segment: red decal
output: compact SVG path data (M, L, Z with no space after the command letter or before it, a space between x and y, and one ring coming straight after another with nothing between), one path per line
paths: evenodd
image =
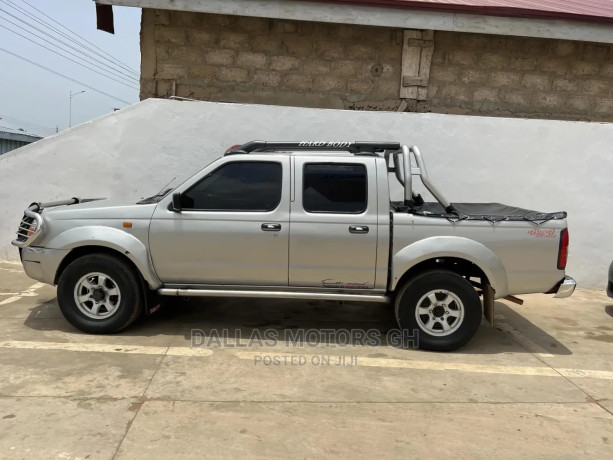
M538 238L554 238L556 235L556 230L554 229L543 229L533 228L528 231L528 235L529 234Z

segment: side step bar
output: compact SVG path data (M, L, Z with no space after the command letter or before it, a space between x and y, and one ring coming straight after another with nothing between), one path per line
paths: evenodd
M236 297L259 298L293 299L314 300L355 301L385 303L391 303L390 297L382 295L339 294L335 293L305 292L272 291L246 290L194 289L160 288L157 292L161 295L166 296L211 297Z

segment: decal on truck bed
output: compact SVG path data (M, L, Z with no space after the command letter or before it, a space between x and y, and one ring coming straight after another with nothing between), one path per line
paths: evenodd
M554 238L556 234L556 233L555 229L541 229L533 228L528 231L529 236L530 235L535 236L538 238Z

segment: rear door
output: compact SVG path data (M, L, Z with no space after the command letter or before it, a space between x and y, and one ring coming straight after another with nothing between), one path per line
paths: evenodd
M321 156L304 157L298 156L293 158L295 182L290 210L289 285L337 289L374 289L377 255L377 199L375 158L369 157L357 157L337 158L332 162Z

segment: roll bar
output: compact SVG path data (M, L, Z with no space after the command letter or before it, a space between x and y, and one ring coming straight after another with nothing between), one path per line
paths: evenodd
M386 162L389 165L388 159L391 155L394 167L390 170L394 172L397 179L404 187L404 200L405 204L410 206L413 204L412 175L420 176L422 182L426 188L444 208L448 212L457 213L453 206L444 196L429 178L423 157L417 146L410 146L402 145L401 151L391 152L386 152L385 156ZM416 167L411 167L411 155L415 159ZM399 161L402 156L402 169Z

